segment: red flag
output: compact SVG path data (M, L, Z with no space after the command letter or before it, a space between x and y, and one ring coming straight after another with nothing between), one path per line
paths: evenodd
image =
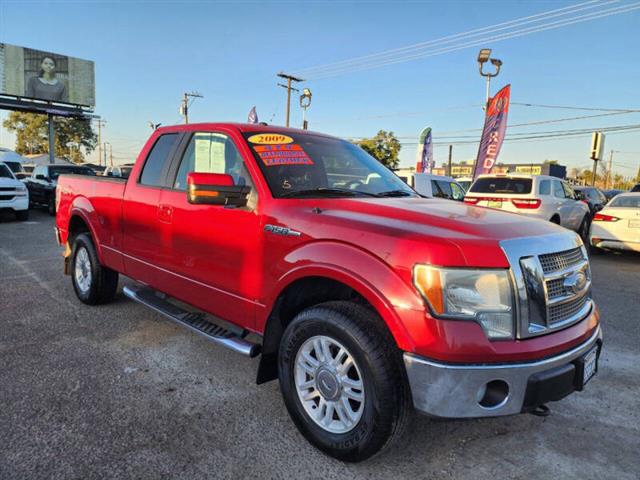
M496 94L490 101L487 108L484 126L473 176L474 180L479 175L485 173L489 173L495 164L505 135L507 123L508 110L510 101L510 85L507 85Z

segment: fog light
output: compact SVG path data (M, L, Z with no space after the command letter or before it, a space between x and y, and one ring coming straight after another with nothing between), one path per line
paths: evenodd
M494 380L485 384L478 392L479 404L481 406L488 409L500 407L507 401L509 393L509 386L504 380Z

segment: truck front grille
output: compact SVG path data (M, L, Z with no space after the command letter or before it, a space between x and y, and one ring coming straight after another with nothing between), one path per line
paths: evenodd
M546 334L572 325L579 322L587 316L593 308L591 293L591 275L587 254L578 235L568 232L505 240L500 243L509 261L516 290L517 312L517 338L528 338Z
M545 274L566 269L584 261L584 259L581 248L575 248L573 249L550 254L544 254L539 256L540 263Z

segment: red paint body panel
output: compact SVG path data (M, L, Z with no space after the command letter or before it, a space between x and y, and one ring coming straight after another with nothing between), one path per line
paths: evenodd
M433 319L412 283L412 267L417 263L457 267L509 268L509 264L499 244L500 240L562 231L562 227L517 215L440 199L394 198L273 199L241 132L288 133L288 129L270 126L229 124L192 124L158 129L145 145L126 184L120 181L63 175L59 180L60 200L56 224L65 243L72 218L77 215L89 226L103 264L181 300L252 331L263 333L272 308L280 293L294 281L311 276L327 277L348 285L366 298L382 317L401 349L441 361L491 363L542 358L569 349L587 338L598 325L598 313L569 328L548 335L521 341L488 341L480 326L472 322ZM255 209L189 204L184 191L144 186L138 183L142 166L157 137L163 133L216 131L229 135L244 158L259 198ZM279 235L263 230L266 225L288 228L300 235ZM198 183L197 174L190 177Z

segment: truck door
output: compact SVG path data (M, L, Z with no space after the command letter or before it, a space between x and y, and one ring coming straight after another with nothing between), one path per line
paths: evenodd
M159 208L161 188L165 188L167 171L173 154L179 142L180 134L176 133L168 133L158 137L144 160L144 164L141 169L137 171L136 177L129 180L125 189L123 204L123 253L125 273L133 278L144 282L157 288L162 287L157 282L158 277L157 258L162 242L160 228L163 211Z
M167 213L161 228L162 242L159 261L161 267L171 274L165 274L170 295L227 320L247 328L253 328L255 302L261 290L262 242L262 231L257 211L258 201L255 185L243 159L229 132L194 132L188 142L184 142L184 152L175 163L172 187L161 192L161 208ZM233 175L235 184L252 186L247 207L229 207L213 205L195 205L188 203L186 177L189 172L223 173Z

